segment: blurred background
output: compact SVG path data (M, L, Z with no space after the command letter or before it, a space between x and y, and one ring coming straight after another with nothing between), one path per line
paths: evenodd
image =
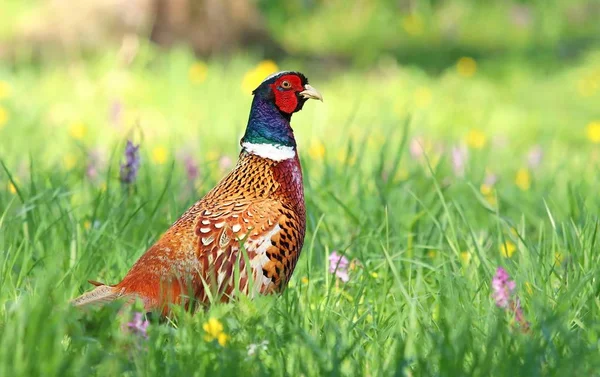
M325 97L325 104L311 104L295 118L294 125L303 157L343 164L354 160L359 143L367 151L362 158L377 157L384 141L397 140L397 148L406 139L409 156L418 161L423 155L444 156L456 176L475 169L478 177L505 170L511 179L523 169L531 173L531 160L572 154L571 163L582 164L598 152L587 148L600 142L600 2L591 0L493 0L481 1L451 0L230 0L91 0L76 2L65 0L0 0L0 152L4 161L24 179L31 157L42 166L63 168L94 176L105 167L117 144L129 138L143 143L142 153L158 167L174 161L190 165L217 163L225 169L235 160L239 139L245 127L252 89L268 74L281 69L302 70ZM409 175L410 165L396 170L397 179ZM485 157L485 163L469 164L470 156Z
M598 220L600 172L600 0L0 0L0 375L269 375L441 375L598 375ZM217 183L236 162L252 99L251 92L267 75L279 70L301 70L324 96L324 102L310 101L292 120L303 168L307 210L307 234L303 252L284 298L220 306L186 321L149 325L150 343L131 343L116 321L118 306L89 315L73 311L67 301L90 288L87 279L117 283L140 255L184 211ZM522 307L533 331L520 337L511 315L497 308L488 285L498 266L506 267L520 296L509 310ZM210 325L205 316L221 318L230 340L225 348L206 338ZM340 254L347 258L349 276L342 282L331 268ZM127 142L139 145L140 159L124 153ZM268 348L272 351L251 357L250 347Z

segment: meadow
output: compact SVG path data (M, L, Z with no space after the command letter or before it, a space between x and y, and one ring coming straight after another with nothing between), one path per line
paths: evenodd
M75 61L0 66L0 376L160 375L421 376L600 376L600 264L597 241L600 176L600 51L591 51L565 63L545 69L521 59L480 60L465 55L436 74L384 58L370 68L323 71L297 60L265 61L244 53L227 60L200 61L186 48L163 53L143 42L134 61L126 65L117 51ZM116 304L82 311L72 307L68 300L91 288L88 279L114 284L180 214L216 184L235 162L247 118L253 86L276 69L301 69L324 96L324 103L310 103L292 119L303 167L308 217L306 243L289 287L282 296L242 299L193 314L180 310L166 320L153 315L139 319L140 307ZM139 144L143 160L135 183L121 184L119 171L127 139ZM497 274L501 266L513 284Z

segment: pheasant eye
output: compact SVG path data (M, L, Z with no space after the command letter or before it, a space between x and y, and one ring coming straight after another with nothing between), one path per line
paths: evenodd
M292 85L291 84L289 81L284 81L281 83L281 87L284 89L288 89L291 88Z

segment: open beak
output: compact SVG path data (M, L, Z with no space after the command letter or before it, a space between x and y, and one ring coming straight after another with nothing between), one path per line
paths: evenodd
M321 94L314 88L308 84L304 85L305 90L300 92L299 94L303 96L303 98L310 99L317 99L323 102L323 98Z

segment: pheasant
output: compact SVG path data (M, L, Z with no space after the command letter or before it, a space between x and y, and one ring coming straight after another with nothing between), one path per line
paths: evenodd
M227 302L238 292L250 296L280 292L284 290L293 272L304 242L306 219L301 167L296 148L296 143L290 123L292 114L300 110L308 99L323 100L321 94L308 84L307 78L299 72L284 71L269 76L255 89L246 131L241 141L241 150L237 164L217 185L183 214L140 258L117 285L107 285L92 281L96 288L71 301L76 306L109 302L122 297L130 302L139 297L147 311L156 310L166 314L172 304L188 306L193 302L207 305L215 301Z

